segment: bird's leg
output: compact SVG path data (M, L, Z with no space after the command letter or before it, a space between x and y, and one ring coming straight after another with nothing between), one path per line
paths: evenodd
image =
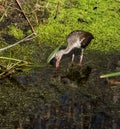
M72 62L70 63L74 64L74 60L75 56L73 52L72 57Z
M84 49L82 47L80 58L80 65L82 65L83 55L83 53Z
M60 62L58 59L56 62L56 71L58 71Z

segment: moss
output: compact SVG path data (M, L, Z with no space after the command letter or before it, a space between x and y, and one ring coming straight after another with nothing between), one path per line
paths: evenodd
M49 48L53 49L61 44L66 45L66 37L71 31L76 30L83 30L91 32L94 36L95 38L87 48L88 50L103 51L101 52L119 51L120 49L119 39L120 40L119 34L120 36L119 25L120 27L119 19L120 21L119 14L119 7L120 3L119 1L103 0L104 1L92 0L88 1L88 0L83 1L75 0L69 0L71 1L66 0L62 0L60 6L60 11L56 19L54 19L55 14L58 0L53 1L49 0L49 4L47 5L48 1L46 1L42 2L43 9L47 10L49 13L49 17L45 18L45 25L42 25L41 22L34 26L35 30L36 31L43 46L47 45L50 47ZM36 47L37 42L33 41L31 42L33 43L26 44L28 43L23 43L2 53L0 54L6 56L10 57L9 56L11 52L12 57L24 60L29 60L33 62L37 62L31 57L36 54L36 48L38 53L40 52L38 46ZM18 40L23 39L24 35L23 31L17 27L13 22L8 28L8 33L5 28L6 33L13 36ZM7 45L6 44L2 38L0 47L2 48ZM26 29L30 28L28 27L25 29L29 32L31 31ZM44 55L47 53L45 49L44 54ZM38 57L36 57L40 59L39 62L42 58ZM40 53L39 56L43 54L44 53ZM32 15L31 18L33 17Z
M15 37L17 39L22 39L24 36L24 34L22 30L12 25L8 27L9 29L8 34Z
M98 50L102 51L107 52L115 50L120 50L120 44L118 43L120 39L119 36L120 32L118 26L120 26L119 21L120 20L119 15L119 11L118 11L120 3L117 1L113 1L109 0L105 1L93 1L95 0L87 1L87 0L82 2L78 1L79 0L68 2L67 0L62 2L61 3L60 12L57 17L58 18L54 19L56 8L57 2L56 5L55 5L51 2L49 6L50 8L52 5L52 10L48 10L51 12L49 17L46 21L47 24L44 26L40 24L36 28L37 33L40 35L41 41L54 47L58 46L60 44L66 44L66 35L70 32L77 29L89 31L93 34L95 38L91 43L90 47L87 48L93 50ZM68 7L70 6L71 8Z

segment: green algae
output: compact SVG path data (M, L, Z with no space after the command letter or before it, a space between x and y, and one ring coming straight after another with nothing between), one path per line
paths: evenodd
M8 29L8 34L15 37L17 40L18 38L18 40L23 38L24 36L24 34L22 30L12 25L8 27L9 31Z
M60 12L57 17L58 18L54 19L55 12L55 8L54 10L50 10L51 14L49 18L45 21L48 23L44 26L41 25L41 24L36 27L36 31L39 35L41 39L41 41L53 46L57 46L60 44L65 44L66 46L66 35L70 33L71 31L76 30L84 30L89 31L93 34L95 38L91 43L90 47L87 47L91 50L99 50L103 52L108 52L116 50L120 50L119 37L120 32L118 26L120 26L119 19L120 21L119 12L119 8L120 2L118 1L109 1L111 0L103 1L92 1L94 0L80 2L80 1L75 0L77 1L72 1L70 2L66 1L62 1L61 4ZM50 3L49 7L54 6L56 6L51 3Z

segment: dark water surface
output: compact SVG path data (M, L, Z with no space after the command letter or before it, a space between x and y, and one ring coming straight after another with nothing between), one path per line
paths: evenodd
M15 75L11 78L0 80L0 129L16 129L19 127L23 127L23 129L120 129L120 124L119 122L120 118L119 110L120 104L120 95L119 97L120 85L119 84L109 83L113 79L115 83L120 81L120 77L109 78L111 79L101 79L99 78L101 74L107 73L120 70L120 53L116 52L109 54L104 54L97 52L86 51L84 55L84 59L82 68L76 64L72 66L70 63L70 59L63 59L61 63L60 69L56 72L55 67L48 65L41 68L36 68L30 72L18 75ZM78 61L78 55L76 61Z

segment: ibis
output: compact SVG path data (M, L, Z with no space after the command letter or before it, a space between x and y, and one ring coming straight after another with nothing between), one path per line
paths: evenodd
M60 62L63 56L64 55L69 54L72 50L73 52L71 56L73 57L71 57L72 59L72 63L74 63L75 54L73 50L76 49L81 49L80 58L79 64L82 65L83 55L84 48L86 48L91 41L93 39L94 39L93 35L89 32L81 30L76 30L74 31L69 34L68 35L66 39L67 41L67 47L64 49L58 50L54 56L55 60L55 65L57 70L59 68Z

